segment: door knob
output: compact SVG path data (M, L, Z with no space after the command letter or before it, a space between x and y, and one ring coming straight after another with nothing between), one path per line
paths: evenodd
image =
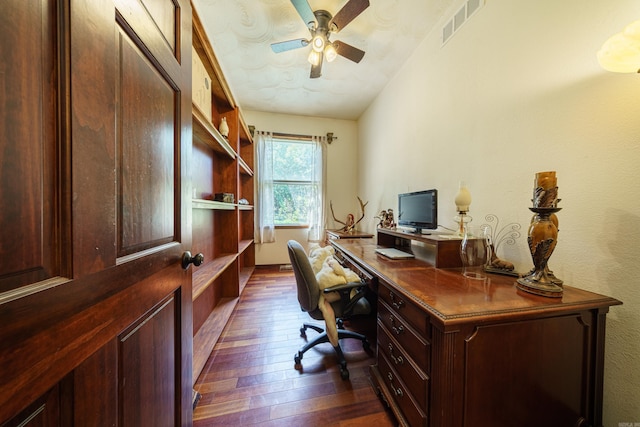
M194 256L193 257L189 251L185 251L182 256L182 260L181 264L183 269L187 270L188 269L190 264L193 263L195 267L196 266L200 266L204 261L204 255L201 253L199 253Z

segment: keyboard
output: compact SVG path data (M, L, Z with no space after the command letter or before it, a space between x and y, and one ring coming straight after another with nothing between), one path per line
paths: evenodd
M414 255L394 248L377 248L375 251L378 253L391 259L407 259L414 258Z

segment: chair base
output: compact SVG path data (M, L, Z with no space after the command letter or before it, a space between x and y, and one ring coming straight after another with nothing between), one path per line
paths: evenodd
M300 330L302 337L306 337L306 330L310 328L321 334L314 339L306 344L298 351L294 357L295 365L300 365L305 352L319 344L329 342L328 336L324 329L312 324L304 323ZM366 336L355 332L344 329L341 319L337 322L338 326L338 339L351 338L361 340L365 351L369 350L370 346ZM339 344L334 346L340 370L341 377L344 381L349 378L349 374L346 360Z

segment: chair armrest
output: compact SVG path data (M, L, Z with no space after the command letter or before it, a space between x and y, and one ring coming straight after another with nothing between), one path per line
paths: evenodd
M328 288L326 288L322 291L325 293L328 293L336 291L349 290L355 288L366 286L366 283L362 282L348 282L350 283L336 285Z

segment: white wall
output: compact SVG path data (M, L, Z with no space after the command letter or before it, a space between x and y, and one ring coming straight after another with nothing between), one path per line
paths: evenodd
M328 146L327 155L327 168L328 172L327 183L327 228L339 228L340 224L334 224L329 207L329 200L333 203L334 212L338 219L345 221L347 214L352 213L357 216L359 211L357 187L357 125L355 121L298 116L252 111L242 111L247 123L255 126L256 130L306 135L325 135L329 132L333 132L338 139ZM288 264L289 260L286 245L289 239L297 240L306 247L307 241L307 231L302 229L276 229L276 243L256 244L256 265Z
M640 16L640 3L636 0L486 0L486 5L441 48L439 28L427 37L359 121L359 195L371 201L372 211L396 206L398 192L431 188L439 189L439 223L453 227L454 197L460 180L466 180L472 194L471 214L479 225L487 213L497 214L503 223L519 222L524 230L514 247L503 246L501 255L525 272L533 266L526 245L526 229L532 215L530 211L534 172L549 170L558 171L560 240L550 261L551 268L566 284L611 296L625 303L612 308L608 316L604 395L605 426L615 427L624 422L640 422L640 365L640 263L636 253L640 239L640 182L638 168L640 161L640 76L633 74L613 74L600 69L595 54L606 39ZM370 218L367 230L374 231L376 219ZM451 14L463 3L458 0Z

